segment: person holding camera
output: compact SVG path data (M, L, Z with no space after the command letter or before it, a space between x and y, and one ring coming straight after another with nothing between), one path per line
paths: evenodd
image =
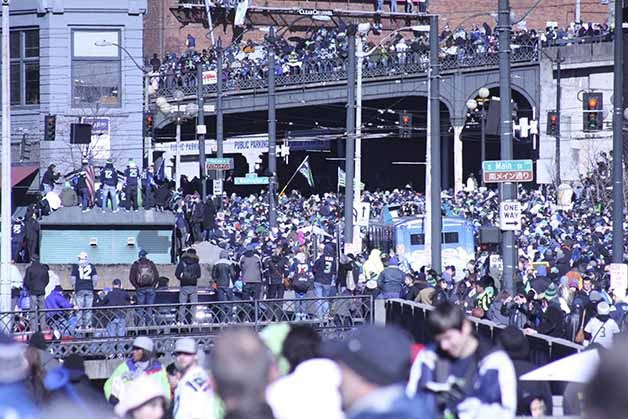
M505 352L482 339L473 332L473 327L460 307L450 302L443 302L435 307L428 319L428 323L434 335L435 343L421 351L412 366L406 391L409 397L425 397L440 413L445 419L464 418L505 418L514 417L517 406L517 379L512 362Z

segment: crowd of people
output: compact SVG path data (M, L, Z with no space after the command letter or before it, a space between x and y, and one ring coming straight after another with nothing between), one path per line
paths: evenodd
M342 71L348 53L347 40L345 29L312 28L301 37L277 38L275 45L275 76L302 74L336 73ZM496 57L499 48L498 33L485 22L482 26L474 25L468 30L461 26L452 31L446 24L440 35L440 53L444 66L473 66L493 63L489 57ZM572 22L566 29L550 22L544 30L528 29L523 26L512 32L511 48L515 53L520 52L522 59L526 55L530 61L539 47L610 41L613 33L607 24ZM152 85L155 91L161 88L190 87L196 86L197 65L202 65L204 71L216 70L216 51L212 47L200 51L189 47L197 43L187 38L188 50L180 55L171 52L161 59L155 53L148 63L153 71ZM381 46L376 39L365 37L364 52L376 49L363 60L365 69L389 69L395 71L406 65L418 65L427 68L429 47L427 35L418 31L411 36L401 34L385 39ZM265 80L268 69L266 43L249 39L231 43L224 49L223 70L223 83L226 89L240 88L250 81Z
M175 337L172 352L163 353L165 347L147 336L135 336L130 349L101 387L89 382L83 357L72 353L59 362L47 351L47 342L40 333L32 335L27 346L0 334L0 413L6 418L66 418L70 413L94 418L147 419L301 419L316 418L345 419L416 419L496 417L506 419L521 415L541 417L553 414L549 382L524 382L519 377L535 367L527 359L528 342L520 329L510 326L502 330L497 346L475 334L461 307L449 302L437 303L427 320L434 339L427 345L415 344L408 333L394 326L363 325L351 331L345 339L326 338L308 324L274 324L257 333L253 328L233 327L220 332L210 347L203 347L192 337ZM565 413L589 418L610 419L623 417L626 399L620 391L598 391L600 383L625 389L626 379L625 347L619 346L600 353L602 365L573 407L565 401Z

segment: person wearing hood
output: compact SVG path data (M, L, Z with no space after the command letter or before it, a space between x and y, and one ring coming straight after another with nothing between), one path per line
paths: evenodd
M585 341L585 345L598 344L608 349L612 346L614 339L614 335L620 333L619 327L613 318L610 317L610 307L608 303L604 301L598 302L596 307L597 315L588 321L584 329Z
M213 265L212 272L212 278L215 284L218 301L231 301L235 299L232 290L236 277L235 267L230 259L229 261L229 251L222 249L219 254L219 260Z
M75 313L67 310L72 309L77 309L63 294L63 288L58 284L45 299L45 306L46 310L53 310L46 313L49 326L63 334L70 334L73 330L76 320Z
M76 305L81 309L89 309L93 306L94 292L94 287L98 279L97 271L95 266L89 262L87 252L81 252L78 257L78 263L71 266L71 278L75 291ZM77 327L87 328L91 327L92 310L79 310L77 318Z
M39 262L38 256L31 257L31 264L26 268L24 279L24 285L29 292L31 297L31 310L39 311L45 308L45 289L49 281L49 273L47 267ZM34 316L32 320L35 324L33 325L35 330L42 328L46 325L45 313L40 311L39 317Z
M378 249L372 249L367 260L363 265L363 272L366 280L377 280L378 277L384 269L384 267L381 258L381 251Z
M113 405L115 405L126 396L125 391L128 383L134 381L143 376L147 376L154 380L160 385L167 400L170 401L170 387L165 369L159 361L154 356L154 344L152 340L145 336L140 336L135 338L132 344L131 355L127 360L118 366L104 384L104 392L106 400Z
M124 183L126 198L126 210L130 212L131 206L136 213L139 209L138 204L138 187L140 178L140 174L137 165L133 159L129 159L128 165L124 173L125 179L125 185Z
M179 298L179 323L187 323L188 312L192 315L192 321L194 321L194 315L196 311L196 306L186 307L182 305L190 303L195 305L198 301L198 288L197 284L198 280L201 276L201 269L198 256L195 249L189 248L183 253L175 270L175 277L180 281Z
M401 294L403 290L406 275L402 270L398 268L397 259L391 258L387 260L386 266L379 276L377 280L378 287L381 292L378 297L385 299L396 298L401 298Z
M66 207L70 207L77 206L79 202L78 196L75 190L71 185L70 182L65 182L62 190L60 196L61 201L61 205L65 208Z
M272 252L272 255L266 258L264 262L265 269L267 276L268 284L267 299L283 299L284 291L284 286L283 282L288 273L289 260L284 255L283 248L277 244Z
M106 165L101 169L100 176L100 181L103 187L102 207L103 212L107 206L107 201L111 195L112 208L113 212L118 212L117 192L116 189L118 182L118 175L117 171L114 166L112 159L108 159Z
M240 258L239 264L241 271L241 276L244 283L243 294L243 299L248 300L252 299L257 300L262 298L262 265L261 260L252 247L249 247Z
M335 293L335 283L337 272L337 263L335 255L334 247L331 243L327 243L324 248L323 253L315 262L313 266L314 282L314 289L316 298L323 298L332 297ZM329 314L329 302L325 300L326 301L319 302L318 311L318 315L320 319L322 319Z

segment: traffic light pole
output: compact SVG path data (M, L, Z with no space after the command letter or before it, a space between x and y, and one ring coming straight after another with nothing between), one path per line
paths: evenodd
M431 180L430 196L425 199L430 199L431 203L429 219L430 224L431 246L431 262L432 268L438 272L442 272L441 243L442 239L441 188L441 149L440 126L440 87L439 64L439 45L438 16L430 16L430 32L429 36L430 56L429 94L430 120L430 142L431 156L430 160L431 164L430 170Z
M11 310L10 268L11 256L11 201L12 197L11 178L11 148L10 139L11 125L10 114L11 110L10 101L10 54L9 39L10 31L9 0L2 0L2 62L1 66L2 110L2 123L1 192L1 220L0 224L1 232L0 260L1 264L0 275L0 310L6 312Z
M353 243L353 190L354 172L355 142L355 103L356 55L355 37L357 28L355 24L350 24L347 29L348 54L347 77L347 100L346 123L345 175L344 222L345 220L344 234L345 245Z
M269 224L271 229L277 229L277 223L276 194L277 176L276 139L276 109L275 86L275 32L274 27L270 27L268 35L268 41L269 45L267 53L268 67L268 139L269 143L268 164L268 169L270 173L270 180L268 188L269 212Z
M499 0L498 15L499 48L500 112L500 132L501 136L500 143L500 160L511 160L513 156L512 129L512 119L510 57L510 38L511 28L509 0ZM514 277L515 262L516 252L513 231L504 231L502 237L503 281L503 288L511 292L515 290ZM516 199L516 183L503 183L501 190L501 202Z
M205 131L199 132L201 125L205 129L204 97L203 88L203 76L202 61L197 64L197 103L198 107L197 118L197 136L199 152L199 175L201 182L201 199L204 203L207 196L207 185L206 168L205 164L206 160L205 141Z
M624 211L624 204L623 163L623 86L624 82L623 77L623 0L615 0L615 27L614 46L614 82L613 89L614 93L613 100L614 113L613 124L613 148L612 152L613 160L612 168L613 188L612 192L613 196L612 213L612 263L623 263L624 259L624 237L623 233Z
M557 48L556 65L557 78L556 97L556 109L557 121L555 143L555 150L556 184L561 185L561 133L560 129L561 123L561 67L562 60L561 55L561 48Z

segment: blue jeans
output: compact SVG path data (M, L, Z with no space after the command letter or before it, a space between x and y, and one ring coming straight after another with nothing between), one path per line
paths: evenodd
M78 290L75 295L76 303L79 308L77 315L77 326L80 328L87 328L91 327L92 312L91 308L93 304L93 290Z
M86 210L89 206L89 201L90 197L89 190L86 188L80 188L78 192L80 203L81 208Z
M307 317L306 305L305 302L301 301L297 301L295 305L296 315L296 320L305 320ZM303 300L306 296L306 292L295 292L295 295L298 300Z
M137 305L151 305L155 303L156 292L154 288L141 288L136 290ZM149 324L151 321L150 309L142 308L138 310L139 321L141 325L143 321L145 324Z
M43 189L43 193L44 195L54 190L54 186L46 184L42 184Z
M335 287L330 284L328 285L314 282L314 286L315 296L319 299L329 297L335 295ZM317 312L319 319L323 319L329 312L329 301L317 301Z
M112 206L112 211L116 211L118 207L116 187L114 186L104 185L103 187L102 204L102 209L104 210L107 206L108 197L111 196Z
M108 323L106 328L108 337L124 337L126 333L126 320L123 318L114 318Z

